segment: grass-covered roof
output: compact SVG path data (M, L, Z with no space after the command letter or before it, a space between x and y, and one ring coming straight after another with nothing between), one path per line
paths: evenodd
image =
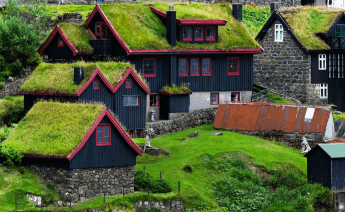
M228 50L242 48L260 48L259 44L254 40L245 28L243 24L236 20L232 15L232 11L229 5L220 4L188 3L172 3L156 2L158 3L122 4L102 4L100 7L122 39L127 44L131 50L150 50L169 49L173 50L194 49L215 49ZM166 36L166 28L158 16L151 11L150 6L162 11L167 12L169 4L174 4L174 9L176 10L177 18L182 19L207 20L227 20L226 26L219 26L219 42L208 44L189 44L176 41L176 46L172 47L168 42Z
M86 83L95 71L97 67L102 73L111 85L114 87L119 83L129 68L132 68L142 82L148 87L148 86L144 78L136 72L134 68L129 63L117 62L101 62L93 63L79 62L74 63L59 64L45 63L40 63L38 67L34 70L30 76L24 83L20 88L21 91L28 92L48 92L70 94L76 94ZM80 66L84 67L84 78L80 84L81 85L76 85L73 83L74 77L74 67L80 67Z
M311 50L316 50L331 49L321 38L316 35L316 33L326 33L333 24L343 10L342 9L323 6L301 6L297 7L282 8L278 11L293 31L293 32L305 48Z
M78 145L81 141L105 108L105 106L99 105L76 104L51 102L38 102L33 107L19 123L17 127L3 143L12 145L15 149L21 153L34 154L38 154L46 156L68 156Z

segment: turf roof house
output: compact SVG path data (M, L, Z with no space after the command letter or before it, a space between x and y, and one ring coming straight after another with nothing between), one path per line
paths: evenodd
M317 7L305 6L307 7L285 8L273 12L271 16L257 36L256 39L264 49L264 54L254 56L254 82L289 96L294 97L306 104L316 104L323 105L331 103L338 106L338 110L345 111L345 100L344 96L345 86L344 70L345 36L345 19L344 14L340 9L323 7Z
M137 155L142 155L141 151L132 141L130 137L125 131L121 124L107 108L102 105L80 104L49 102L38 102L33 107L19 123L17 129L2 143L11 145L18 151L25 156L22 160L24 164L32 165L44 179L49 180L59 193L65 197L67 191L73 202L87 198L91 198L95 195L106 195L122 193L123 188L127 194L134 192L134 167Z
M169 8L167 3L153 3L151 4L117 4L97 5L83 25L64 23L57 26L39 50L40 55L47 55L53 61L77 59L79 54L90 55L102 55L121 56L133 64L138 72L142 74L150 86L151 95L147 98L147 120L150 120L150 110L156 110L155 119L169 119L179 114L202 108L217 107L220 102L238 100L251 101L253 82L253 54L258 54L263 51L251 36L242 23L242 5L233 5L233 10L227 5L193 4L175 3L174 7ZM189 83L192 93L186 94L173 95L160 91L164 85L179 85L183 83ZM86 53L89 48L91 53Z
M94 101L103 103L112 111L117 115L119 119L124 125L130 134L136 133L135 137L140 137L141 130L145 128L146 121L145 117L147 96L151 93L146 82L142 77L138 75L134 68L128 63L103 62L93 63L77 62L77 63L60 64L48 63L41 63L33 72L29 78L21 87L21 92L24 96L24 112L29 111L38 99L49 99L58 100L64 102L87 102Z

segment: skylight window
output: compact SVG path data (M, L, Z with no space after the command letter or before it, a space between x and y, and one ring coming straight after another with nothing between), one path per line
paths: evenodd
M315 111L315 108L307 108L307 110L305 116L304 122L311 122L312 119Z

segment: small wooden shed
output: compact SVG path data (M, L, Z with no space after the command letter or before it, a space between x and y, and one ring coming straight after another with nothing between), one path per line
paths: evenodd
M345 189L345 143L329 143L325 144L318 144L310 151L303 156L307 158L307 174L309 182L319 183L326 187L330 188L334 190L338 190Z

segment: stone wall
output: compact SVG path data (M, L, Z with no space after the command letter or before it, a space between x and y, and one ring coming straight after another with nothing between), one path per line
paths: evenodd
M279 3L279 7L285 7L300 6L301 4L301 0L278 0L280 1L274 0L230 0L230 2L235 3L242 3L243 5L247 5L253 3L256 5L261 6L270 6L270 3L277 2Z
M39 173L41 177L51 183L58 193L66 200L74 203L80 201L82 202L95 196L107 195L124 194L122 193L128 194L134 192L134 166L118 167L76 169L68 170L60 168L48 167L36 165L30 165L31 168Z
M301 48L299 48L295 42L285 29L283 32L283 42L274 42L274 30L275 24L280 24L279 20L276 20L266 34L260 43L264 50L263 54L258 54L254 55L254 83L267 88L270 90L277 91L285 96L289 96L299 100L302 104L311 104L324 105L327 103L327 99L320 99L319 91L320 89L318 84L311 84L311 56L304 54Z
M184 208L182 201L179 199L168 202L167 202L159 201L161 202L149 201L141 201L137 203L134 204L133 207L135 211L135 212L139 212L140 211L145 212L150 209L153 208L162 208L164 212L166 211L170 211L181 212L185 211Z

